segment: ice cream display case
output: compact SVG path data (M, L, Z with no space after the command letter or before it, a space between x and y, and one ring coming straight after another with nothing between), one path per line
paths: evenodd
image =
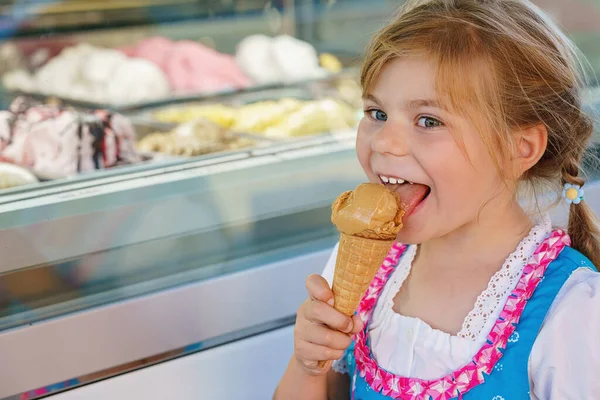
M310 141L275 144L247 152L238 151L219 156L165 163L161 168L134 167L128 174L108 173L94 178L57 181L37 189L14 191L0 197L0 240L3 246L0 281L0 350L3 355L0 378L0 399L78 378L82 383L105 377L104 371L120 366L119 374L182 349L205 349L288 325L303 294L303 278L322 267L336 238L328 219L331 201L340 192L360 181L361 174L353 156L353 134L317 137Z
M297 308L305 296L304 281L308 274L321 272L339 235L330 222L331 204L338 195L365 180L354 153L356 125L362 114L357 72L361 52L371 33L384 22L401 1L214 0L62 1L13 1L0 4L0 70L2 90L0 125L0 399L29 399L50 396L65 400L198 398L225 399L268 399L291 353L292 326ZM600 188L585 189L591 205L600 210L593 193ZM590 89L588 104L595 109L597 93ZM239 376L240 385L226 384L231 375Z
M363 179L353 155L354 132L360 109L356 70L359 51L352 53L306 41L297 31L306 29L297 18L309 3L248 1L147 1L132 2L112 1L12 2L1 9L5 41L1 44L3 109L0 113L0 325L0 398L23 399L47 396L169 360L201 354L289 327L303 295L303 277L322 268L335 241L335 233L327 218L334 196Z
M243 34L252 29L260 31L262 19L271 20L264 10L260 17L238 17L234 24L239 30L216 36L209 27L196 29L199 40L168 38L145 26L126 33L121 30L65 34L36 43L30 38L17 38L1 44L0 55L6 65L2 80L6 110L0 112L0 161L16 165L26 170L16 174L14 168L8 169L12 176L4 186L32 183L26 173L32 173L41 181L60 179L115 168L126 174L128 166L143 164L154 166L166 159L179 159L260 147L285 139L330 134L354 128L360 116L360 92L357 81L358 56L342 52L319 51L312 44L287 34ZM214 37L228 36L234 48L230 54L217 51ZM182 35L182 27L176 25L163 28L173 36ZM284 8L273 8L280 20L287 14ZM230 24L234 23L226 19L215 26ZM150 37L140 39L144 33Z

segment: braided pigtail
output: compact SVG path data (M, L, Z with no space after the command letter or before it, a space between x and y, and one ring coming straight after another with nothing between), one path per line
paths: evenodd
M577 204L571 203L569 212L568 229L568 233L571 238L573 248L579 251L591 260L596 267L600 266L600 233L598 221L594 213L584 200ZM562 170L562 180L564 184L576 185L578 187L583 187L585 181L580 175L580 165L584 150L574 143L569 153L564 159ZM575 128L581 129L580 133L584 130L588 130L591 137L592 129L592 122L585 116L582 121Z

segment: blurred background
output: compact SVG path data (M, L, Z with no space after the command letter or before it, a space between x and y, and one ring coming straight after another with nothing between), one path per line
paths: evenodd
M362 116L358 75L362 52L372 34L388 20L402 1L317 0L1 0L0 13L0 399L28 399L48 397L59 399L269 399L292 352L292 328L297 308L304 297L305 276L322 271L338 235L329 222L331 201L364 179L354 155L356 124ZM600 65L600 0L537 0L538 4L572 37L589 61L590 84L584 95L589 112L597 112ZM587 161L588 186L585 200L600 211L598 167ZM552 211L559 222L565 218L564 209ZM589 161L599 154L597 147L591 146Z

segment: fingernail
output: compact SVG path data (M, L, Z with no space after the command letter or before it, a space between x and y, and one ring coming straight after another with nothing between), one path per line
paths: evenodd
M332 298L330 298L327 302L329 305L333 307L334 305L334 299Z
M353 328L353 321L354 320L350 319L349 323L346 329L346 332L351 332Z

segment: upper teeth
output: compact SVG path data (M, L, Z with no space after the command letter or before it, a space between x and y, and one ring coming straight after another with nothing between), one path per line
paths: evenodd
M398 178L394 178L381 175L380 174L380 178L384 183L397 184L401 184L405 183L405 180Z

